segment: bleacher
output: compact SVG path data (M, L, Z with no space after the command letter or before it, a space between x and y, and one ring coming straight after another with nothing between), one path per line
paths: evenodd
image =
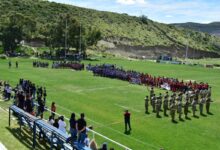
M36 142L37 136L40 137L43 135L43 137L50 145L50 149L56 148L60 148L64 150L91 150L91 149L83 145L76 142L75 142L73 146L66 142L69 137L70 137L68 134L61 131L53 126L49 124L45 121L34 116L33 116L14 105L13 105L9 107L9 127L11 124L11 116L12 114L18 118L18 122L20 126L20 130L22 126L26 126L30 128L30 129L33 133L33 143L32 147L35 148L36 146Z

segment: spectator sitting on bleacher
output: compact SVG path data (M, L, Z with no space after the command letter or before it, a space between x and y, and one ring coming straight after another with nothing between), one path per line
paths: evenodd
M64 116L60 116L58 123L59 124L59 128L58 129L65 133L66 133L66 124L64 120Z
M93 139L92 141L91 139L90 145L91 146L89 146L91 150L98 150L98 147L96 141L95 143L95 139Z
M54 117L52 116L50 116L48 122L48 124L53 125L54 125L55 121L54 122Z
M98 150L108 150L107 147L107 143L103 143L101 148Z
M59 128L59 122L58 124L59 119L55 119L55 121L53 125L54 127Z
M78 119L77 124L77 128L79 136L78 138L78 142L82 144L83 144L86 137L86 126L87 126L86 122L84 118L85 117L84 113L81 113L80 115L80 119Z
M86 136L86 137L84 141L84 145L88 147L89 147L90 143L90 140L87 133Z

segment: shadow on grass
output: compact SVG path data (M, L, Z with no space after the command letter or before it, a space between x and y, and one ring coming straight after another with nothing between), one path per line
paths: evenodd
M199 116L206 117L208 116L202 113L203 114L199 114L201 115Z
M175 120L171 120L171 121L173 124L177 124L179 123Z
M191 118L187 116L184 118L187 120L191 120Z
M131 130L127 130L129 131L125 131L124 134L129 135L131 134Z
M185 122L185 120L181 118L179 118L180 123L181 122Z
M195 115L194 114L193 118L199 119L199 116Z
M33 139L31 131L27 130L28 129L22 128L20 131L20 128L12 128L6 127L7 130L21 143L27 148L30 149L32 149L33 141ZM41 142L40 144L36 138L36 145L35 149L37 150L41 150L50 149L50 148L45 142L43 143Z
M206 114L211 115L215 115L213 113L209 112Z

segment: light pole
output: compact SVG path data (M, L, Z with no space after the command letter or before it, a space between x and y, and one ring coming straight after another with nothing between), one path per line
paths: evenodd
M65 24L65 57L66 59L67 46L67 17L66 15Z

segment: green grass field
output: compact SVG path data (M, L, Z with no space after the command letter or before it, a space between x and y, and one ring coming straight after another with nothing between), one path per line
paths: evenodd
M220 70L216 69L210 69L180 65L158 64L152 62L142 61L131 61L119 59L103 59L91 62L85 60L85 63L99 64L106 63L116 64L126 69L131 69L152 74L170 77L174 77L185 80L192 80L208 82L213 88L213 97L214 103L211 104L211 111L214 115L207 115L207 117L192 118L190 113L191 120L187 120L173 124L168 117L156 118L154 114L145 115L144 110L144 97L150 93L145 86L133 85L123 81L93 76L91 72L85 71L80 72L68 70L37 69L32 67L32 60L28 59L18 59L19 63L19 70L14 67L8 70L8 60L0 60L0 80L4 80L9 81L13 86L18 83L19 78L28 79L39 85L43 85L47 87L48 95L47 105L49 106L52 101L56 101L58 112L69 118L71 112L81 113L85 113L88 124L94 126L94 130L116 141L129 147L134 150L156 150L162 148L169 150L216 150L220 149L220 108ZM8 131L7 124L7 114L0 110L1 117L0 118L0 140L9 150L16 149L28 149L30 148ZM132 131L130 135L124 134L123 112L125 108L123 107L128 107L132 114ZM4 102L0 102L0 106L5 108L8 105ZM17 59L12 59L13 62ZM116 150L121 149L117 147Z

